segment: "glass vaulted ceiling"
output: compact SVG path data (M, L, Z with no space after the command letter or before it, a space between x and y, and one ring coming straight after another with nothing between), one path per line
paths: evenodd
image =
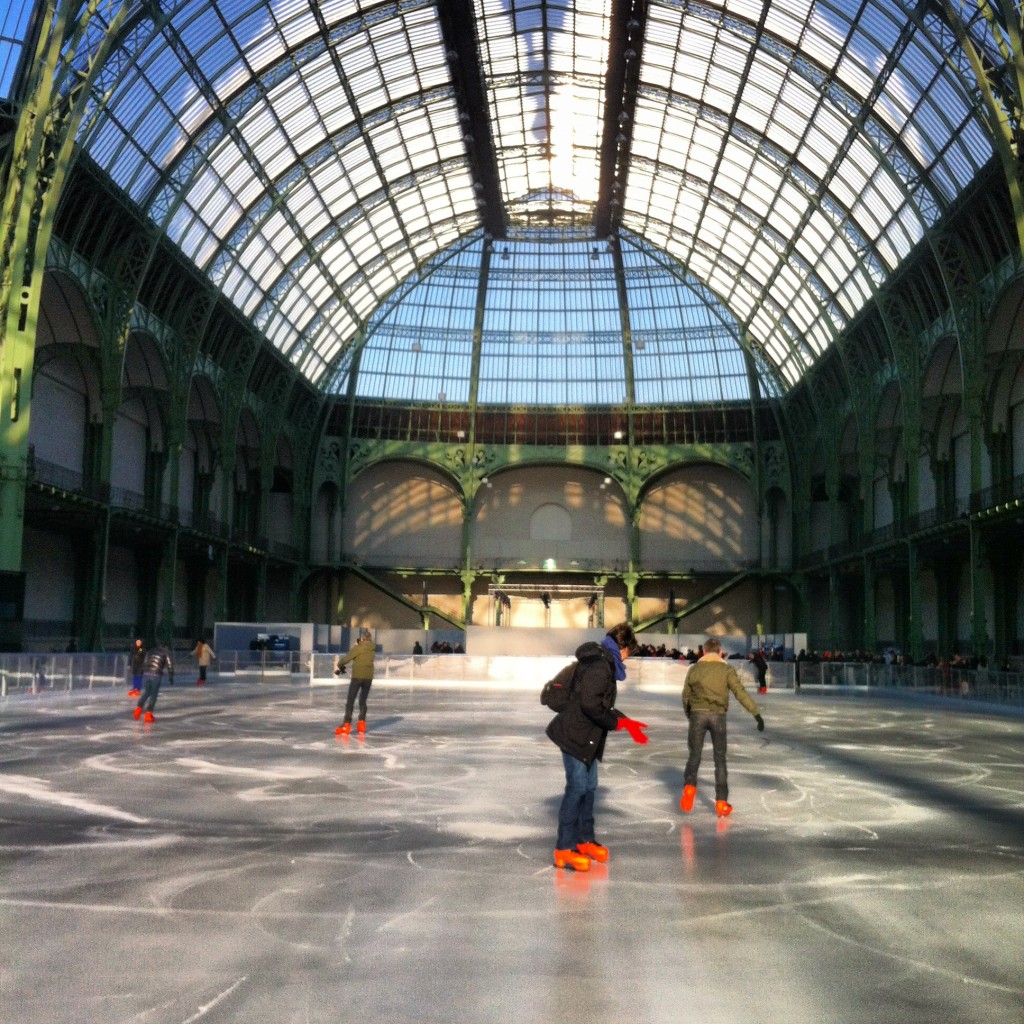
M499 203L513 235L541 208L566 213L577 228L601 206L603 188L611 190L612 224L664 251L730 310L756 360L783 389L795 385L992 155L961 70L948 65L937 41L945 37L925 9L895 0L775 0L769 5L740 0L650 0L616 32L608 0L459 0L471 20L484 98L482 110L467 110L463 60L435 2L384 3L302 0L166 0L158 6L140 5L80 135L86 150L292 363L320 387L338 386L377 309L441 250L482 231L489 206ZM499 196L482 185L480 167L495 166ZM602 145L606 121L619 127L613 153ZM74 59L89 60L87 44Z
M751 372L740 344L738 325L721 302L647 245L624 232L620 243L621 268L611 247L563 236L557 229L531 239L494 244L479 234L439 255L372 319L354 383L356 397L402 402L473 404L507 406L538 404L550 406L709 405L718 407L751 400ZM481 263L488 262L484 295L480 298ZM628 311L628 343L624 344L623 305ZM616 288L617 274L624 280L624 302ZM343 379L335 390L346 390L349 380Z

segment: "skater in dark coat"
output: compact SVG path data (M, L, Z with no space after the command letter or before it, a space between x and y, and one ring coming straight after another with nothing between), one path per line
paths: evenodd
M142 680L146 655L142 639L135 639L130 658L130 667L132 679L132 685L128 693L129 697L138 697L141 691Z
M766 674L767 672L767 663L761 651L756 649L748 654L748 658L753 664L757 677L759 693L767 693L767 688Z
M602 759L608 731L626 729L636 743L646 743L645 724L631 719L615 708L618 681L626 678L624 662L637 647L632 627L624 623L610 629L601 644L589 640L576 650L578 666L568 705L553 718L547 729L547 736L561 749L566 779L564 795L560 806L554 863L559 868L569 866L579 871L589 870L589 857L602 863L608 859L608 850L595 841L594 802L598 778L597 764Z

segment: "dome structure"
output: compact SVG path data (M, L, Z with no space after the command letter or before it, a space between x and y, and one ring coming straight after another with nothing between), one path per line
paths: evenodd
M141 544L160 552L163 591L118 612L182 627L178 596L187 591L189 629L228 609L225 579L233 569L246 579L237 614L271 603L338 616L340 579L372 569L369 585L414 614L430 573L445 580L448 620L465 626L485 573L534 571L529 530L564 518L539 509L591 509L591 537L606 529L624 612L635 621L680 623L679 607L709 607L720 587L754 586L741 618L791 627L820 613L811 633L897 637L920 651L929 635L1010 648L1016 581L1003 581L1002 610L983 623L984 559L971 515L997 544L1024 468L1020 297L1024 242L1019 5L785 0L769 4L675 0L172 1L82 5L60 0L14 0L0 28L0 106L4 219L0 380L7 416L0 493L13 516L0 541L0 569L27 584L40 621L80 619L101 635L108 572L138 581ZM34 590L36 541L48 537L70 564L82 529L121 551L88 571L87 593L51 605ZM923 591L915 577L936 536L959 550L956 581L936 569ZM536 563L599 569L600 556L559 535L557 553ZM382 510L382 494L430 527L418 547ZM517 540L501 535L531 485L542 491ZM915 606L940 607L940 594L958 593L963 623ZM836 573L854 573L857 596L840 609ZM684 577L707 585L676 602ZM217 602L205 592L210 572L221 574Z

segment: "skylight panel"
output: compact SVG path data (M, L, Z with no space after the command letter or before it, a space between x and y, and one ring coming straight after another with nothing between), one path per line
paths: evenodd
M281 269L281 263L273 249L268 245L260 251L259 246L254 246L255 253L249 264L249 274L257 278L264 278L270 275L273 268L274 276L280 275Z
M846 24L838 25L830 25L822 16L819 4L808 23L808 30L799 38L799 44L802 51L823 68L835 66L840 57L847 28Z
M853 54L847 50L840 59L834 73L839 81L856 96L863 98L871 93L874 79L871 72L863 64L859 54ZM872 62L874 67L880 67L882 62L881 54L876 54Z
M222 289L225 296L232 301L245 316L252 316L262 300L263 291L247 271L235 264L231 264L222 284Z
M297 332L288 321L279 316L275 315L266 326L265 333L271 344L280 352L288 352L298 336Z

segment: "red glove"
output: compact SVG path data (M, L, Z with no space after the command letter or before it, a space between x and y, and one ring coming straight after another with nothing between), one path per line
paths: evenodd
M624 717L618 718L617 730L627 730L635 743L644 744L648 743L648 738L642 730L647 728L647 724Z

